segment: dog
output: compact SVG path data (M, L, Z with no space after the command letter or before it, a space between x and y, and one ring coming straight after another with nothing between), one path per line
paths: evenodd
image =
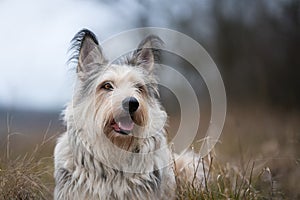
M74 53L71 59L77 63L76 71L77 77L73 98L66 108L63 113L67 131L58 139L54 154L55 170L54 174L56 184L53 199L164 199L168 198L175 199L176 191L176 175L181 173L188 174L195 169L193 163L186 167L193 160L191 156L176 160L176 165L167 140L166 122L168 116L159 101L158 86L155 71L156 62L159 58L163 42L158 36L150 35L141 42L131 56L117 63L110 63L105 57L94 33L85 28L77 33L72 41L72 49Z

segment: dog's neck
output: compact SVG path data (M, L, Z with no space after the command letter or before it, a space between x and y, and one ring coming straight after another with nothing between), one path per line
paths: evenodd
M119 171L125 172L129 172L133 174L137 173L152 172L158 169L161 164L158 163L164 163L168 162L169 157L164 157L157 155L156 151L161 148L164 149L168 148L166 144L165 138L160 135L162 134L157 134L147 138L141 138L138 145L135 146L139 148L133 149L133 152L126 152L125 150L121 150L123 155L113 155L114 152L107 148L112 147L110 146L96 148L91 146L89 142L84 140L81 136L82 129L79 130L69 131L69 141L73 149L73 153L74 163L75 166L85 168L91 170L95 170L94 168L98 169L97 167L98 165L105 170L111 171L115 173ZM126 167L122 161L122 160L129 164ZM144 164L147 160L148 162L146 165ZM149 144L155 144L150 146ZM117 146L112 148L118 148ZM114 159L115 156L118 159ZM161 147L166 146L163 148Z

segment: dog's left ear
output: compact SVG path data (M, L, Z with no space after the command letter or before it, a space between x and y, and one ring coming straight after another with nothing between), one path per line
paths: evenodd
M151 72L153 71L155 62L159 61L161 52L160 51L164 43L163 42L158 36L154 35L149 35L139 44L137 50L133 52L132 60L131 64L145 68L147 71Z

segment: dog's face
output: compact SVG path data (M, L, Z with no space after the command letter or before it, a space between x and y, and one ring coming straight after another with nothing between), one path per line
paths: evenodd
M162 42L157 36L149 36L139 44L138 48L126 62L121 64L116 64L110 63L105 59L96 39L92 33L84 29L75 36L75 40L78 50L76 57L78 63L77 70L78 80L74 96L73 106L78 116L77 121L82 122L79 126L88 131L90 140L104 140L103 136L119 148L129 151L137 151L136 145L140 139L149 137L163 128L166 116L165 112L161 108L157 100L157 84L153 72L154 63L158 54L156 49Z
M113 143L122 148L128 150L135 137L146 137L144 130L149 124L149 115L148 111L151 107L150 96L150 92L144 79L147 78L142 70L138 70L126 65L109 65L100 76L97 82L98 84L95 90L95 114L94 112L95 121L99 127L103 132Z

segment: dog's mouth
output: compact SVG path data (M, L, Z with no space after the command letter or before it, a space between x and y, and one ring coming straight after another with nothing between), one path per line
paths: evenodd
M113 123L112 121L111 126L115 132L122 134L128 135L133 130L134 126L135 123L133 121L130 116L125 116L127 117L121 117L113 120Z

